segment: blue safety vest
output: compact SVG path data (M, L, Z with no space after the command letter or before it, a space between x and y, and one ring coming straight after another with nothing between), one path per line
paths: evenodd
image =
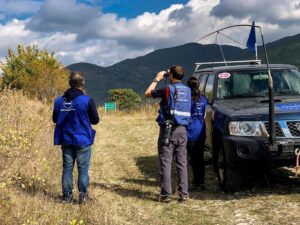
M87 146L92 145L94 141L95 133L91 126L87 110L90 99L90 97L85 95L81 95L69 102L61 96L56 99L54 105L54 113L57 113L57 120L55 129L54 134L54 145L66 145Z
M206 97L201 95L196 101L192 101L191 110L191 117L190 122L187 128L187 136L189 141L204 140L205 140L206 135L205 118L204 120L205 113L205 109L207 105L207 101Z
M161 100L159 114L157 121L161 127L167 118L168 119L172 120L175 124L179 125L183 125L187 126L189 123L190 118L191 102L191 93L190 88L189 88L181 83L181 82L169 85L168 86L170 92L169 96L167 100L167 105L163 105L166 104L162 101Z

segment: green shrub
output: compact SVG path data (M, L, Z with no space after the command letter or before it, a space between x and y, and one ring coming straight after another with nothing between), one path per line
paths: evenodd
M3 73L1 84L2 89L6 87L16 89L20 89L31 95L40 99L46 99L50 100L54 97L63 92L68 87L68 71L58 62L53 53L49 53L45 50L39 50L36 45L29 46L25 47L21 45L18 45L16 54L10 47L8 50L8 55L5 62L0 65Z
M113 89L109 91L110 99L112 101L116 102L120 110L124 110L131 109L135 108L140 102L141 104L141 97L135 92L131 89Z

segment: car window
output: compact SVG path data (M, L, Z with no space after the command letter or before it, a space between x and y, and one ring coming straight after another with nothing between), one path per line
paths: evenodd
M295 92L300 93L300 74L298 70L285 70L281 71L275 71L272 73L274 85L275 93L280 93L284 92L291 91Z
M192 76L196 78L200 81L202 74L198 73L194 73Z
M213 74L209 74L208 77L207 82L205 88L205 93L204 91L206 98L207 96L208 102L210 102L212 101L213 86L214 80L215 75Z
M218 73L217 90L217 98L257 97L261 97L268 96L268 75L267 71L235 71L230 73L226 72ZM274 95L289 95L294 94L300 95L300 74L297 70L285 69L277 69L275 70L271 70L271 74L273 79Z
M204 91L204 89L208 75L209 74L203 74L201 78L202 79L199 79L200 82L199 89L202 94Z

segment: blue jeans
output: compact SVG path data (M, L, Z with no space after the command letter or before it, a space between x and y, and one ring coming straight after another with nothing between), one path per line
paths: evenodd
M66 196L70 196L73 192L73 170L75 162L75 160L77 161L78 177L78 189L80 193L87 193L87 189L89 184L89 175L88 173L90 164L91 152L91 146L62 146L63 167L62 182L62 187L63 195Z

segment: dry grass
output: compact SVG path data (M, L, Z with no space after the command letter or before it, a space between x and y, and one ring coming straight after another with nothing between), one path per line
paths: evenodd
M191 193L191 200L183 205L174 200L169 204L158 203L159 186L158 179L158 163L156 145L158 130L155 120L156 109L148 106L139 112L117 112L104 115L101 108L101 123L95 127L97 134L92 156L90 192L93 200L82 207L77 204L64 204L60 202L61 158L60 148L52 146L53 126L51 120L51 107L42 103L28 99L18 92L5 91L0 93L0 192L0 224L120 224L247 224L300 224L299 208L300 204L300 186L299 181L291 179L287 176L287 170L278 170L273 187L265 187L261 181L256 181L253 186L242 192L233 194L225 194L220 191L210 166L208 166L206 179L208 190L202 193ZM176 179L174 174L174 187Z

